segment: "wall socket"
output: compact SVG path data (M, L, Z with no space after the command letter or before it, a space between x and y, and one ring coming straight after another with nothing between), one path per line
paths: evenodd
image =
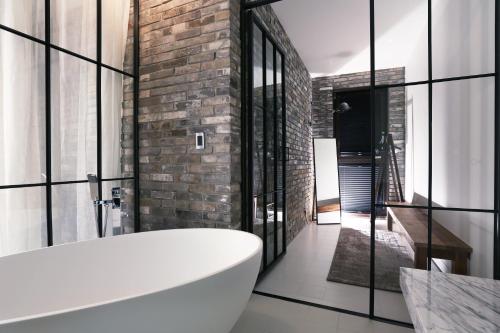
M196 148L197 150L201 150L205 149L205 138L204 133L200 132L198 133L196 133Z

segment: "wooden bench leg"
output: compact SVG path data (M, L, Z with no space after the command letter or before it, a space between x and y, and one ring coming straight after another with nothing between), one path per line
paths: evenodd
M468 259L467 261L467 256L468 255L459 253L455 255L455 259L452 262L452 273L457 274L463 275L467 275L467 267Z
M428 270L427 269L427 249L425 248L418 248L415 250L414 259L414 265L416 269Z
M393 231L393 219L391 214L389 213L387 216L387 227L388 231Z

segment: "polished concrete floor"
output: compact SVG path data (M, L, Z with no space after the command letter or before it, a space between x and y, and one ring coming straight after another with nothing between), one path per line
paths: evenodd
M246 309L233 329L230 333L410 333L414 330L375 321L364 318L295 303L280 300L254 294L250 300Z
M334 307L365 313L369 312L369 292L368 288L326 281L338 239L341 225L322 225L310 224L304 228L294 240L288 246L287 253L277 264L258 284L255 289L262 292ZM401 293L375 290L375 315L386 318L411 323L403 297ZM369 228L369 219L365 216L352 215L348 216L343 215L342 220L343 225L358 228ZM381 220L377 222L377 228L385 229L385 221Z

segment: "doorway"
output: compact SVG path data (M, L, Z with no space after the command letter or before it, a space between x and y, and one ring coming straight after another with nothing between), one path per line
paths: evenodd
M337 140L338 152L339 184L342 210L347 212L360 213L369 213L371 208L371 134L370 91L368 87L338 90L333 95L335 136ZM388 94L387 89L381 89L376 91L375 126L376 137L382 137L387 132L388 116Z
M252 204L248 230L263 239L263 259L260 271L264 271L280 257L286 250L286 149L286 120L284 75L285 61L285 56L265 29L255 17L250 16L251 48L250 56L252 86L249 93L248 99L250 106L246 121L248 137L247 154L248 166L251 170L247 173L251 179L249 183L251 188L247 192L251 197Z

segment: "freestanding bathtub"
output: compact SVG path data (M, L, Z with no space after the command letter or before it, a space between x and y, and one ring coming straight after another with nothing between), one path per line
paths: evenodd
M207 229L186 229L140 233L58 246L0 258L0 333L199 333L228 333L243 311L250 296L258 274L262 252L261 240L253 235L238 231Z

